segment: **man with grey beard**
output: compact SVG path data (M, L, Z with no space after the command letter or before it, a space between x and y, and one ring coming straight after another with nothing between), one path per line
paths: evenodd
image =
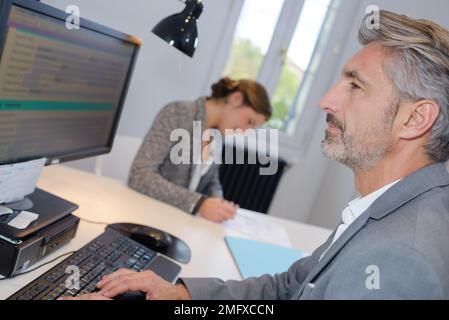
M98 285L99 293L81 298L96 299L109 299L122 292L139 290L146 293L148 299L416 299L449 299L449 166L445 163L449 157L449 32L433 22L414 19L385 11L380 11L380 29L369 29L363 22L359 32L359 40L364 47L349 60L343 70L341 80L328 91L320 102L320 107L327 115L328 124L322 146L325 155L351 168L355 176L355 185L360 195L343 210L341 223L329 239L310 256L297 261L286 272L272 276L266 275L241 281L224 281L212 278L183 278L176 286L166 282L150 271L136 273L126 270L120 270L104 278Z

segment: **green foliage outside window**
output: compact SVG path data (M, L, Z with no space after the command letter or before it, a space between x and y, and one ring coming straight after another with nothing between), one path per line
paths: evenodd
M303 76L303 72L289 60L284 65L282 69L278 86L272 99L273 115L267 125L267 127L285 130L287 125L286 120L289 113L293 105L296 94ZM253 44L251 40L247 39L235 38L228 63L223 74L236 79L244 79L242 78L257 80L258 74L262 64L264 57L261 50Z

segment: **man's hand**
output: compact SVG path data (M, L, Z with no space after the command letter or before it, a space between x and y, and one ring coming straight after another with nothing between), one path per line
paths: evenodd
M146 300L185 300L190 299L190 295L187 290L183 285L174 285L166 281L157 275L152 271L148 270L140 272L136 272L125 269L121 269L111 274L106 276L97 284L97 288L101 289L98 293L107 298L112 298L122 293L129 291L140 291L146 293Z
M106 276L97 284L97 288L101 289L98 293L83 295L76 297L64 297L60 300L109 300L120 294L130 291L139 291L145 293L147 300L186 300L191 299L189 292L183 285L174 285L164 280L153 272L149 270L137 272L126 269L120 269L115 272Z
M206 199L201 205L199 209L198 208L199 215L211 221L216 222L222 222L231 219L235 216L238 205L220 198L211 197Z

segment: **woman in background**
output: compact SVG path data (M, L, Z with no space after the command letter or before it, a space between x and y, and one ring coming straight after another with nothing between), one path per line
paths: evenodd
M210 97L201 97L194 101L182 101L170 103L161 110L156 117L137 154L131 169L128 183L130 187L144 194L177 207L191 214L197 214L211 221L220 222L230 219L234 216L237 207L234 203L224 200L222 189L219 179L219 165L211 164L202 159L201 164L174 164L170 158L171 149L179 142L170 140L171 133L176 129L185 129L190 135L190 150L192 150L193 134L193 121L201 121L201 131L209 129L218 129L223 136L226 129L237 130L245 130L260 126L270 118L272 111L268 95L263 86L253 80L233 80L229 78L223 78L212 86L212 93ZM201 147L203 155L208 145L203 142Z

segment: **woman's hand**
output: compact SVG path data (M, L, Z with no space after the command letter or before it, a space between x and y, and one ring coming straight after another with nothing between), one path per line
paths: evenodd
M214 197L210 197L205 200L201 205L198 210L199 215L211 221L216 222L222 222L231 219L235 216L238 205L232 202L227 201L223 199Z
M60 300L107 300L129 291L139 291L145 293L147 300L187 300L191 298L189 293L185 286L181 285L174 285L164 280L153 272L149 270L137 272L126 269L120 269L115 272L104 277L97 285L97 288L101 290L97 293L84 295L77 297L65 297Z

